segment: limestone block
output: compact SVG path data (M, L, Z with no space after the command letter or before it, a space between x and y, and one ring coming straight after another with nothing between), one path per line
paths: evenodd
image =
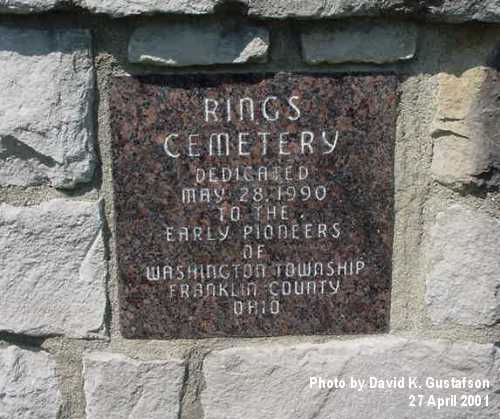
M378 418L394 419L399 418L497 418L500 411L500 401L494 392L498 387L498 350L493 344L455 343L383 336L341 341L332 341L324 344L276 345L261 345L257 347L235 348L213 352L206 357L203 368L205 384L201 397L205 419L242 418L310 419L353 418L367 419ZM489 397L489 406L465 408L461 407L443 407L439 410L431 406L409 408L410 394L422 394L426 396L443 397L450 394L450 389L437 389L431 387L438 380L447 379L470 380L489 380L490 387L476 390L452 390L455 394L472 393ZM395 376L398 381L403 377L405 387L394 389L382 388L378 379L391 381ZM364 389L353 388L351 380L366 380ZM344 378L345 388L335 387L335 378ZM415 385L423 388L409 388L411 376L415 379ZM377 388L370 388L372 382L377 384Z
M389 24L379 25L360 23L337 24L322 28L316 27L312 30L301 34L303 60L310 64L316 64L325 63L334 64L351 62L352 63L372 63L379 64L395 62L413 58L415 53L417 35L416 28L410 24Z
M21 14L37 13L44 12L55 9L59 7L63 4L63 0L0 0L0 13Z
M409 0L386 0L382 2L378 0L277 0L270 1L265 0L246 0L249 15L257 17L282 19L287 18L311 18L309 19L361 17L396 16L409 16L451 22L479 21L488 22L498 22L500 18L500 5L497 0L486 0L479 2L472 0L445 0L437 2L432 0L417 1Z
M38 336L59 335L74 337L92 337L102 335L106 300L105 289L106 265L102 235L102 221L100 205L92 202L82 202L58 199L33 207L16 207L5 204L0 205L0 301L0 331Z
M426 301L427 309L432 321L437 324L451 322L471 326L483 326L491 325L500 320L500 221L490 216L459 205L453 205L445 211L438 214L435 223L430 229L425 247L426 285Z
M61 401L61 397L59 392L55 368L55 362L52 356L45 352L41 351L36 352L22 349L15 346L0 348L0 419L57 419Z
M92 179L96 162L94 147L94 73L89 32L81 30L38 30L0 25L0 89L2 96L0 103L0 184L21 186L47 184L59 188L73 188L77 183L88 182Z
M247 25L234 27L230 29L218 23L199 25L193 25L182 23L173 23L168 25L150 25L139 27L132 35L129 45L129 61L133 63L144 63L157 65L178 67L185 66L223 64L238 64L252 62L267 62L267 53L269 45L269 35L266 29L256 26Z
M466 71L459 75L440 73L438 77L437 109L430 133L434 139L431 170L434 177L440 183L459 189L471 184L481 186L500 186L500 103L498 99L498 92L500 88L500 74L495 70L483 67L478 67Z
M135 15L170 14L183 14L196 15L213 13L215 6L222 0L198 0L194 1L190 0L112 0L75 0L75 4L89 10L94 13L105 14L115 17L119 17Z
M175 419L179 418L180 401L185 371L184 362L179 360L157 361L140 361L128 358L121 354L96 352L88 354L84 357L84 388L86 400L86 419L120 419L124 418L133 419Z

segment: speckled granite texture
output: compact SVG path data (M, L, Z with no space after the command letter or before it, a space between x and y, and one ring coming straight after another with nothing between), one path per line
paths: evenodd
M111 99L114 195L116 215L116 242L120 276L121 323L123 335L132 338L195 338L225 336L267 336L301 334L342 334L383 332L387 329L390 299L393 222L393 167L398 79L391 75L365 76L279 73L269 74L118 77L113 80ZM238 167L248 179L224 181L220 178ZM195 188L196 203L182 202L185 188ZM226 219L229 208L240 207L240 220L232 222ZM246 244L255 251L249 260L242 256ZM240 111L240 98L251 98L255 107L252 117L250 100L242 101L243 116ZM211 134L216 133L228 134L218 143ZM206 98L210 111L219 103L216 113L204 112ZM277 216L267 217L268 209L275 207ZM291 187L298 189L297 199L292 199ZM258 245L263 245L260 259L255 255ZM231 98L229 119L227 115L227 98ZM309 186L313 197L306 200ZM220 220L220 207L226 217ZM278 216L286 205L283 217Z

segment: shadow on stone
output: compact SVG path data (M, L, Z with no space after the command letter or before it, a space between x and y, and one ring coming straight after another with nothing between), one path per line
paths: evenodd
M51 168L56 166L59 163L51 157L40 153L33 148L14 137L15 136L8 135L0 137L0 159L5 159L11 157L15 157L24 160L36 159L39 163Z

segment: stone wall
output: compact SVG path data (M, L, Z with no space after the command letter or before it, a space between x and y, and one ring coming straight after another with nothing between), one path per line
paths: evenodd
M0 0L0 245L0 418L72 419L131 418L287 418L460 417L495 418L500 414L500 220L500 6L497 1L315 0L306 1L222 0ZM112 74L251 72L396 73L402 81L397 124L393 277L390 328L387 334L372 336L294 336L277 338L178 340L124 340L118 319L118 284L114 240L108 89ZM408 391L363 393L354 391L309 388L310 376L345 376L390 375L489 378L492 388L475 392L490 397L488 406L477 408L408 408ZM447 391L421 390L425 394L443 394Z

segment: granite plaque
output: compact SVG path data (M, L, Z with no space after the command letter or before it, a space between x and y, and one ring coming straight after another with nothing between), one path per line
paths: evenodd
M110 97L117 255L120 280L121 329L124 336L132 338L196 338L226 336L269 336L299 334L342 334L383 332L387 328L390 303L391 265L393 226L393 162L398 81L393 75L277 74L143 76L113 78Z

